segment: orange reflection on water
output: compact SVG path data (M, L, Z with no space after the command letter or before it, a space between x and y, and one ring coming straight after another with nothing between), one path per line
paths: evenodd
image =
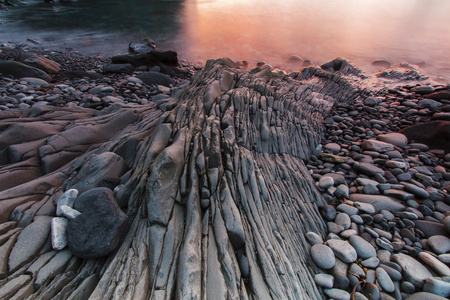
M372 61L378 59L389 59L395 63L409 60L413 63L423 61L444 63L450 62L450 20L446 12L450 11L450 1L402 0L395 1L385 0L344 0L338 1L320 0L316 1L294 0L275 1L267 0L222 0L202 1L188 0L185 5L184 18L184 35L187 47L185 55L193 59L206 59L226 56L235 60L264 61L274 64L283 64L291 54L320 63L340 56L349 58L355 61Z

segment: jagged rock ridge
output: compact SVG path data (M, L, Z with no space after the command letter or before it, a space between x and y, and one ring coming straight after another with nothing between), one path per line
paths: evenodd
M325 227L317 207L323 201L304 164L321 139L323 117L336 101L352 101L365 92L338 73L332 73L313 67L304 70L296 80L285 76L281 80L275 72L252 75L242 71L229 59L208 62L204 70L196 75L187 87L172 90L172 97L161 103L138 106L113 106L98 113L91 109L62 109L41 107L25 113L2 113L1 122L5 132L23 124L48 125L44 135L22 138L14 144L4 142L2 172L21 172L24 166L35 170L34 176L26 179L10 173L11 178L20 178L7 182L0 194L1 216L7 237L0 249L2 284L9 284L32 299L44 297L62 299L91 295L89 299L217 299L221 298L264 299L321 299L322 295L314 283L313 276L316 267L310 263L309 246L303 234L310 230L324 236ZM17 258L11 270L10 255L21 234L36 221L46 222L55 210L54 203L64 190L75 187L93 188L105 181L108 172L91 172L84 167L103 153L112 152L122 157L130 169L123 175L123 170L115 175L130 179L114 189L118 204L122 203L132 221L131 227L120 248L107 258L86 260L75 257L67 249L57 253L45 242ZM115 170L114 162L104 168Z

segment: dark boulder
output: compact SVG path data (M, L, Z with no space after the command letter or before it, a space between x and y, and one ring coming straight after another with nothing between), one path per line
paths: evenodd
M169 66L178 66L178 61L177 52L170 50L161 52L156 50L149 53L141 54L135 54L112 56L111 60L113 64L124 64L128 63L133 65L136 67L144 65L151 66L163 64Z
M135 69L133 65L131 64L112 64L104 66L103 71L105 73L132 73Z
M167 75L156 72L151 71L149 72L143 73L136 76L138 78L142 80L145 84L150 85L158 85L169 86L173 83L172 79L168 76Z
M82 212L81 215L70 221L67 227L67 239L69 248L73 254L81 258L89 259L102 257L111 253L119 246L129 227L128 216L119 209L113 194L109 189L101 188L94 191L89 191L82 194L76 202L74 207ZM78 201L82 197L82 202Z
M153 40L149 38L145 38L143 41L143 43L134 43L130 42L129 47L129 53L134 54L144 54L149 53L155 50L156 48L156 44Z
M412 141L425 144L434 149L443 149L446 153L450 152L450 121L434 121L425 123L413 125L398 131L407 137L409 141Z
M86 163L83 166L78 174L79 181L71 187L77 190L81 193L91 189L99 186L106 178L115 177L120 177L129 169L124 159L118 155L111 152L106 152L99 155L95 155Z
M4 75L9 75L15 78L32 77L38 78L42 79L46 81L50 81L51 79L49 75L45 72L37 68L30 66L24 64L19 62L13 61L0 61L0 73Z
M96 72L90 71L79 71L76 70L72 71L65 71L61 76L62 79L66 78L71 80L77 78L81 78L86 77L93 80L102 78L103 76L100 74Z
M446 100L450 100L450 90L445 90L441 91L438 91L430 94L426 96L428 99L437 100L435 101Z

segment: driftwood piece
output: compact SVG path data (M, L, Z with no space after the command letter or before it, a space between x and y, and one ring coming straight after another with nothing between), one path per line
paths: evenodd
M85 108L77 120L67 119L68 124L65 128L51 127L59 132L48 137L38 137L41 151L28 152L43 168L47 156L65 152L77 154L45 168L48 174L0 192L0 207L5 202L10 210L14 198L19 205L30 201L35 194L54 202L61 193L82 181L86 175L80 171L92 159L103 152L113 152L121 156L130 168L125 185L115 188L116 199L128 207L126 211L133 223L119 249L108 257L83 261L74 257L60 262L47 257L52 250L44 245L33 257L22 261L19 269L5 274L0 286L25 275L34 283L39 273L39 286L31 287L25 283L18 287L33 299L50 295L62 299L81 297L95 299L321 299L322 295L312 279L317 267L310 263L309 246L304 234L310 230L324 236L325 226L317 210L324 202L304 164L322 137L324 116L336 101L353 101L364 92L340 75L315 68L306 69L296 80L287 77L279 78L277 73L251 75L239 69L228 58L208 62L204 70L193 77L189 85L175 93L168 105L123 106L96 117ZM58 273L44 281L41 272L28 272L29 267L43 264L46 271L52 267L46 261L56 261ZM64 120L63 109L40 111L39 120L43 122L59 111L58 120ZM22 119L12 114L3 116L0 123L11 126Z

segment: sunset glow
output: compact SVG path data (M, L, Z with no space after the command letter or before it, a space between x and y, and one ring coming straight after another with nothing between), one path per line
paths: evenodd
M442 37L450 37L450 27L446 12L450 11L450 1L430 1L425 5L423 1L339 1L302 1L305 5L299 5L299 0L285 0L282 4L272 5L271 1L262 0L193 1L186 2L184 15L185 29L184 35L187 41L187 54L193 58L228 56L236 60L243 59L251 61L270 60L274 63L282 63L291 55L297 55L307 59L322 61L340 56L352 58L379 59L383 58L395 61L411 60L411 62L432 61L450 61L450 39Z

